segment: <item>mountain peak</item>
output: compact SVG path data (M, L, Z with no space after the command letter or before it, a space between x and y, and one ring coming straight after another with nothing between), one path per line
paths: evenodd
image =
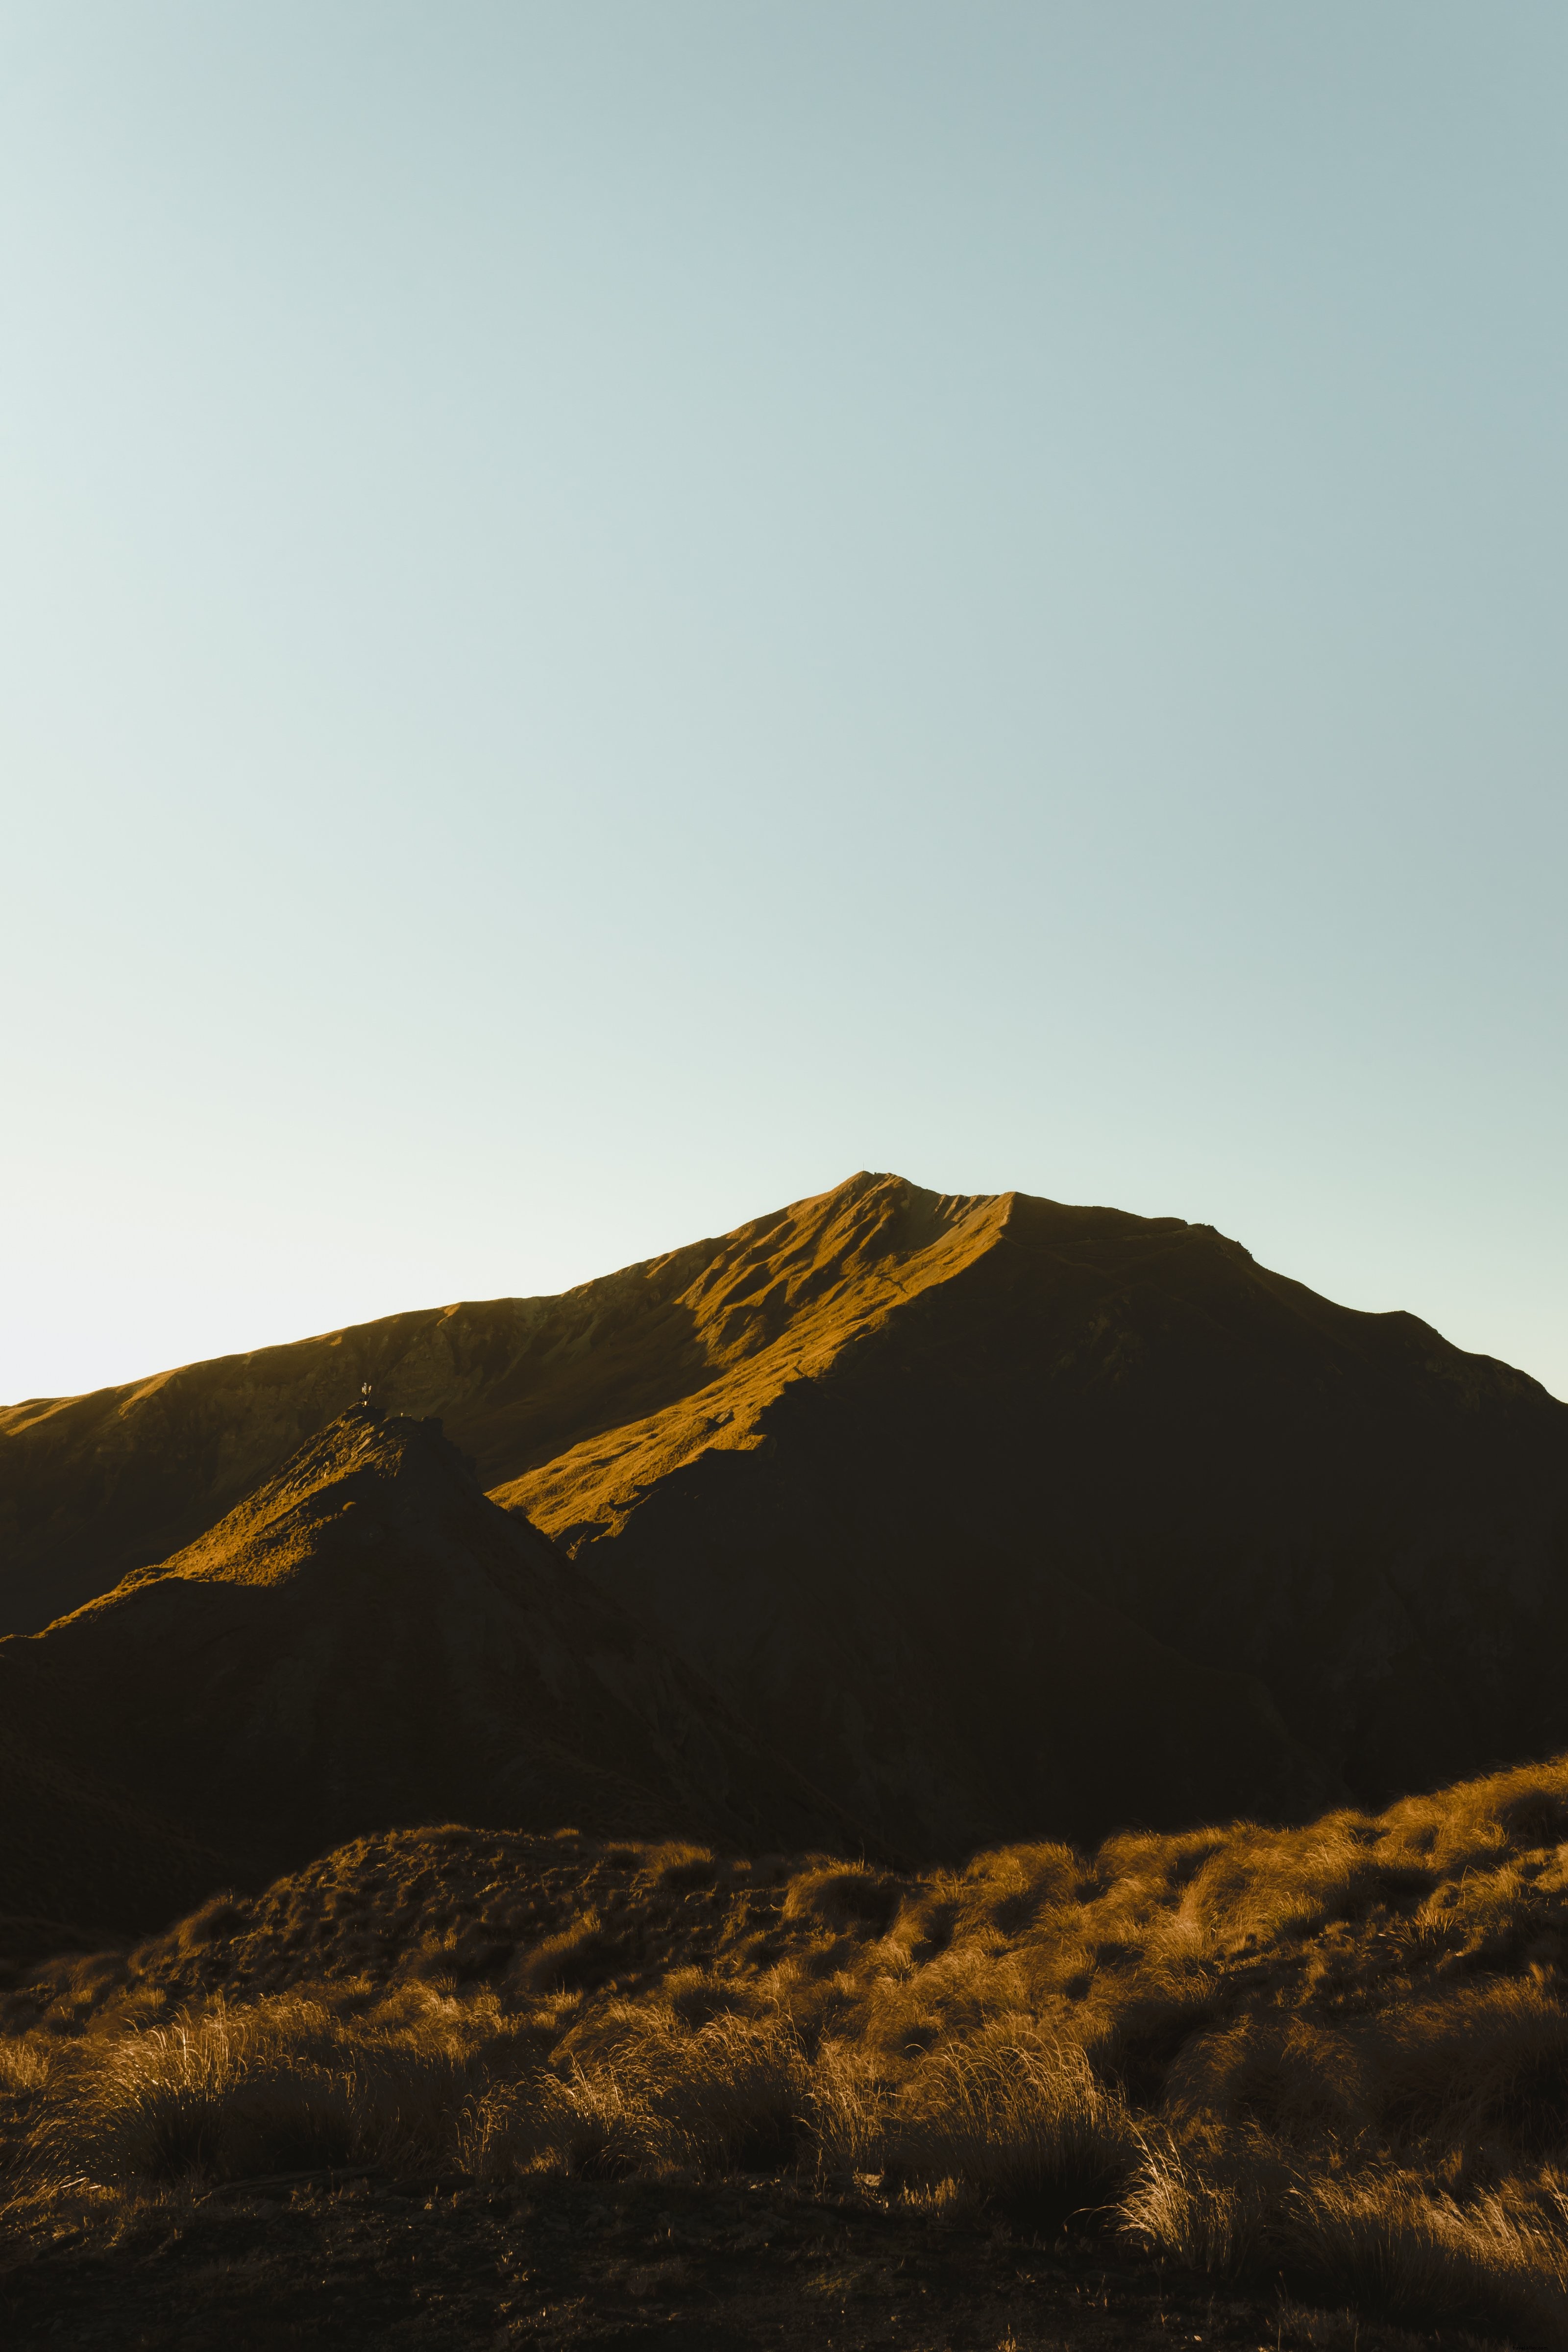
M203 1366L52 1409L0 1440L0 1532L7 1537L9 1624L38 1624L134 1571L138 1580L82 1614L117 1629L225 1609L339 1659L351 1691L384 1674L427 1714L416 1643L387 1659L388 1628L417 1628L430 1654L491 1642L543 1660L549 1626L581 1657L639 1639L697 1675L882 1844L931 1853L1047 1830L1092 1837L1117 1821L1297 1812L1342 1790L1368 1801L1568 1737L1568 1708L1552 1664L1568 1631L1560 1549L1568 1412L1520 1374L1456 1349L1414 1319L1352 1312L1268 1270L1207 1225L1009 1193L950 1195L864 1169L827 1192L552 1297L458 1303Z
M356 1404L315 1433L251 1495L192 1544L132 1579L138 1584L166 1577L268 1583L339 1557L361 1559L374 1539L405 1546L416 1529L425 1536L444 1522L460 1525L491 1514L470 1460L445 1438L439 1417L384 1414L371 1406Z

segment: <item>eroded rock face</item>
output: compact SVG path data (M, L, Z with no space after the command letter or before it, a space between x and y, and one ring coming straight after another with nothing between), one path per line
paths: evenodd
M409 1315L82 1399L14 1410L0 1443L1 1584L12 1625L31 1625L195 1538L356 1393L363 1379L405 1414L439 1413L494 1497L553 1536L581 1574L719 1690L758 1738L851 1811L864 1835L913 1855L954 1854L986 1840L1236 1814L1300 1817L1347 1792L1367 1801L1568 1743L1568 1702L1557 1667L1568 1625L1568 1411L1521 1373L1454 1349L1413 1317L1353 1314L1267 1270L1211 1228L1011 1196L955 1197L864 1173L821 1197L552 1299L494 1302Z

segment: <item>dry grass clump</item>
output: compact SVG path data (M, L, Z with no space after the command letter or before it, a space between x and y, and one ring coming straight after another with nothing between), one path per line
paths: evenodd
M1495 2136L1525 2151L1560 2145L1568 2136L1568 2010L1556 1990L1530 1980L1462 1984L1436 1996L1413 2000L1380 2016L1375 2030L1359 2033L1363 2064L1374 2073L1377 2103L1384 2118L1416 2133L1445 2129L1449 2137Z
M1287 2197L1300 2175L1279 2147L1257 2133L1231 2135L1210 2124L1186 2135L1158 2124L1144 2127L1132 2181L1121 2202L1121 2218L1127 2234L1188 2269L1226 2278L1241 2276L1263 2262Z
M1080 2047L1044 2032L1026 2016L999 2018L968 2040L937 2048L911 2073L888 2114L883 2144L886 2169L898 2181L925 2188L957 2179L1036 2227L1055 2230L1073 2213L1105 2203L1125 2181L1136 2155L1136 2135L1121 2095L1100 2084Z
M215 2183L357 2167L413 2170L458 2165L479 2177L540 2168L616 2177L637 2171L778 2169L792 2158L809 2101L805 2053L786 2018L718 2014L693 2027L667 2004L621 2007L574 2039L572 2011L508 2020L492 2001L404 1991L371 2007L280 1995L240 2010L218 2000L201 2013L139 2032L111 2032L58 2048L24 2074L37 2105L14 2171L30 2192L186 2181Z
M1180 2049L1167 2071L1163 2110L1174 2120L1221 2116L1231 2123L1289 2136L1295 2143L1310 2145L1328 2137L1349 2147L1363 2134L1374 2097L1362 2048L1347 2032L1318 2017L1288 2011L1246 2014L1220 2031L1195 2035Z
M543 1938L516 1958L508 1973L508 1988L521 1995L537 1995L591 1982L616 1955L616 1944L596 1909L591 1907L567 1928ZM440 1955L431 1956L438 1967Z
M1559 2211L1550 2227L1492 2191L1463 2206L1416 2174L1392 2169L1346 2181L1315 2180L1296 2189L1279 2239L1286 2263L1296 2282L1332 2300L1372 2310L1410 2327L1460 2329L1485 2336L1503 2334L1524 2345L1568 2344L1568 2252Z
M431 2160L446 2151L453 2120L493 2052L510 2040L492 2007L475 2010L433 1995L415 2008L406 1993L377 2019L353 2018L323 2001L282 1995L239 2010L218 2000L199 2015L142 2030L89 2037L58 2053L43 2077L22 2168L38 2185L117 2187L139 2181L221 2180L357 2164Z
M956 2183L1034 2227L1055 2231L1070 2216L1104 2203L1129 2178L1138 2153L1137 2135L1122 2098L1097 2079L1081 2047L1046 2031L1026 2014L999 2016L966 2038L943 2042L929 2054L912 2052L902 2067L862 2041L826 2039L815 2053L807 2085L812 2135L820 2168L832 2174L878 2180L889 2190L928 2194Z
M1213 2128L1194 2141L1160 2128L1147 2134L1138 2179L1121 2205L1126 2227L1162 2253L1193 2270L1230 2277L1274 2273L1316 2301L1366 2311L1410 2328L1458 2330L1533 2345L1568 2344L1568 2242L1560 2197L1512 2188L1485 2191L1461 2201L1426 2173L1384 2162L1343 2171L1331 2147L1311 2159L1259 2132L1233 2137Z
M654 2168L691 2167L705 2171L779 2170L793 2158L807 2104L808 2072L803 2045L787 2018L717 2015L693 2029L668 2007L650 2015L638 2013L635 2030L601 2063L595 2081L607 2074L637 2118L638 2154Z
M1568 1763L1555 1762L1365 1814L1343 1810L1300 1830L1239 1824L1176 1836L1121 1835L1088 1856L1048 1843L1005 1849L918 1879L843 1861L746 1864L686 1845L614 1845L448 1828L360 1842L251 1900L226 1896L135 1953L67 1957L16 1988L0 2042L0 2159L28 2195L331 2168L455 2168L487 2179L539 2169L601 2177L785 2169L939 2212L983 2200L1040 2229L1101 2227L1189 2269L1241 2279L1252 2272L1410 2326L1453 2325L1568 2347Z
M0 2092L27 2095L38 2089L46 2078L51 2060L59 2047L46 2035L35 2032L0 2037Z
M903 1901L904 1886L900 1879L860 1864L835 1864L797 1874L789 1882L784 1909L784 1918L816 1922L839 1935L881 1935L890 1924Z
M670 1888L701 1888L712 1885L720 1875L721 1867L710 1849L683 1843L670 1842L655 1848L644 1857L647 1871L658 1884Z

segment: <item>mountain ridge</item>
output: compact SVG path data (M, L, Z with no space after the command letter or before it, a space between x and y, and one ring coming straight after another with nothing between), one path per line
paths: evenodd
M110 1802L132 1849L174 1844L204 1894L226 1879L256 1884L351 1833L454 1819L551 1831L568 1822L608 1834L716 1834L739 1847L843 1843L852 1834L839 1814L753 1739L688 1667L664 1652L520 1517L490 1505L436 1424L358 1411L329 1425L214 1529L159 1567L142 1570L37 1634L0 1639L0 1710L8 1732L0 1765L0 1911L90 1922L95 1894L81 1884L89 1822ZM58 1790L56 1854L40 1859L27 1826L37 1809L23 1767Z
M1568 1411L1525 1374L1455 1349L1415 1317L1345 1309L1263 1266L1214 1227L1007 1194L946 1195L865 1171L828 1192L549 1299L468 1304L410 1314L28 1412L0 1442L1 1587L13 1624L190 1547L364 1381L414 1414L437 1412L496 1501L536 1522L659 1648L684 1661L762 1740L889 1848L931 1855L1046 1831L1086 1840L1125 1820L1160 1825L1240 1812L1294 1819L1347 1794L1373 1801L1568 1742L1568 1713L1550 1663L1568 1636Z

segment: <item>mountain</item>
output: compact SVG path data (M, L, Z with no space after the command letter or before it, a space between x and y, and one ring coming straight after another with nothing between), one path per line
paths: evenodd
M860 1174L828 1193L550 1299L497 1301L413 1314L71 1400L34 1402L0 1417L0 1590L9 1624L32 1627L195 1539L361 1388L408 1413L439 1414L497 1502L523 1511L656 1641L715 1687L757 1737L849 1811L867 1836L924 1856L1044 1832L1089 1839L1126 1820L1161 1826L1227 1812L1297 1818L1348 1794L1365 1803L1568 1743L1568 1410L1521 1372L1454 1349L1415 1317L1352 1312L1263 1267L1211 1227L1011 1195L939 1196L890 1176Z
M847 1824L778 1759L765 1754L690 1670L667 1654L520 1516L489 1503L437 1423L357 1411L340 1417L199 1541L36 1635L0 1641L0 1912L108 1928L154 1924L229 1878L255 1884L348 1837L391 1824L451 1821L549 1831L569 1824L600 1835L708 1834L736 1849L844 1843Z

